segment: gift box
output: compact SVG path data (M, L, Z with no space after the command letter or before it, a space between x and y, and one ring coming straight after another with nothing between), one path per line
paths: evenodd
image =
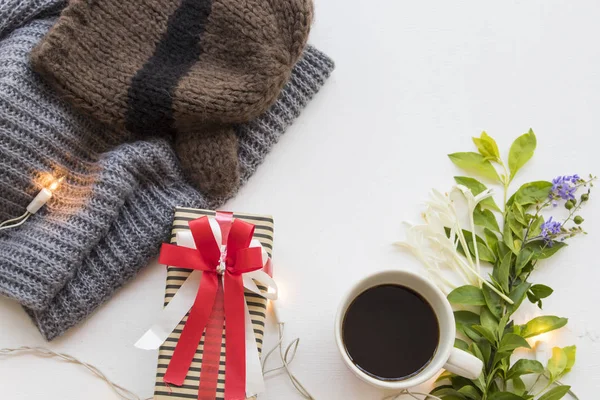
M231 368L226 356L227 350L227 330L224 323L225 315L230 310L226 310L223 293L233 291L228 286L223 287L224 277L216 275L219 280L218 291L204 332L196 349L182 384L178 386L165 382L165 377L189 317L189 311L160 347L155 387L154 399L159 400L192 399L210 400L217 399L234 399L230 395L226 396L226 365ZM260 292L244 289L243 295L247 306L246 316L251 316L251 326L245 327L255 341L259 358L262 350L268 299L265 297L270 290L261 282L254 280ZM262 252L267 254L270 261L273 245L273 217L235 213L230 215L234 218L253 225L252 238L258 240L262 246ZM171 239L171 244L177 244L177 238L183 235L190 235L190 222L206 217L214 219L219 216L214 211L184 208L178 208L175 214ZM167 266L167 273L165 297L166 308L191 275L192 270L186 268ZM271 274L269 261L264 271ZM252 357L248 350L245 357ZM161 257L166 249L162 246ZM255 399L257 396L251 396L247 399ZM196 238L196 246L200 242ZM202 280L206 274L203 271ZM246 344L248 339L246 334Z

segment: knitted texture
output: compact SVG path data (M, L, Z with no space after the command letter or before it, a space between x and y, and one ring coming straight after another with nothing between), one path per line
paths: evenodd
M2 38L5 34L10 32L17 27L25 23L30 19L44 14L45 13L51 13L63 7L67 0L2 0L0 3L0 38Z
M239 183L239 168L236 157L237 143L232 124L245 123L259 116L275 101L306 44L312 17L312 0L222 0L74 0L66 8L57 24L32 54L33 67L48 79L75 107L116 128L144 135L183 135L176 139L176 151L190 180L207 193L223 196L235 191Z
M20 215L39 190L47 184L49 175L66 179L47 205L20 227L0 232L0 293L23 304L46 339L51 340L84 319L126 282L157 253L160 243L168 237L175 206L218 208L228 198L204 195L185 182L169 139L116 131L80 114L66 103L30 69L29 53L54 24L55 19L34 19L0 39L0 221ZM328 77L334 65L323 54L309 47L293 69L292 77L273 106L256 120L235 128L240 150L236 152L242 181L247 180L275 142ZM0 14L0 22L6 17Z

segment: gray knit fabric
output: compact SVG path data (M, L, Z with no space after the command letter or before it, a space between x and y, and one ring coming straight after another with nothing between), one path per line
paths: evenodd
M54 13L61 8L65 6L68 0L0 0L0 38L31 19L36 17Z
M126 282L158 252L160 243L167 240L175 206L218 208L226 199L206 198L185 182L170 144L164 138L146 139L125 136L78 115L29 69L28 54L54 23L53 18L42 18L61 1L46 1L46 9L40 1L31 1L28 16L23 2L10 0L11 7L0 6L0 221L18 216L42 187L47 174L67 177L49 203L19 228L0 232L0 294L13 298L23 304L46 339L51 340L84 319ZM332 62L315 48L308 48L294 69L292 78L273 107L254 122L238 128L240 143L239 157L244 182L250 177L269 150L325 81L334 67Z

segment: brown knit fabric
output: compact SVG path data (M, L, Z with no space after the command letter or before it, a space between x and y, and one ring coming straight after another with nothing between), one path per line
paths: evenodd
M175 147L176 151L180 156L180 160L184 168L189 171L189 179L194 182L204 182L204 189L211 193L226 193L233 187L237 187L240 178L238 169L237 137L232 126L214 126L207 130L205 134L199 135L190 131L180 131L176 136ZM211 163L202 163L207 157Z
M232 132L232 125L251 121L265 111L276 99L306 44L313 11L311 0L74 0L66 8L58 22L32 53L32 63L35 69L47 78L75 107L116 128L144 135L165 134L175 136L176 149L188 177L201 189L216 195L226 195L237 187L239 179L237 160L237 143Z

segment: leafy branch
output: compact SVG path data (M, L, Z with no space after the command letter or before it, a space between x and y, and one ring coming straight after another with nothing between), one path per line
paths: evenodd
M523 359L513 360L514 351L519 348L530 349L527 339L561 328L567 324L568 319L549 315L537 317L522 325L514 324L513 315L526 299L542 308L542 300L553 294L553 289L545 285L530 283L529 278L541 260L547 259L566 247L566 240L584 232L581 226L585 222L579 214L589 199L591 189L596 178L592 176L585 180L576 175L559 177L550 182L538 181L525 184L509 197L510 186L517 174L533 156L538 143L534 131L530 130L515 140L510 149L508 162L503 161L494 139L484 132L477 138L472 138L478 152L450 153L449 158L456 166L477 176L503 187L503 208L499 207L492 196L493 191L476 178L465 176L454 177L457 185L450 193L444 194L434 191L424 213L425 225L409 225L406 241L399 244L409 249L426 265L431 275L448 295L448 299L455 307L456 328L459 334L455 345L484 361L484 371L478 379L471 380L448 373L443 374L431 394L445 400L558 400L569 394L576 398L568 386L562 384L559 380L573 368L576 356L576 346L555 349L546 366L535 360ZM470 229L465 231L460 225L455 196L460 193L466 202ZM570 212L562 222L544 218L545 212L562 204ZM443 269L452 268L468 283L456 289L443 276ZM480 262L487 262L493 267L488 279L482 278ZM498 223L497 214L502 215L502 224ZM535 379L521 379L529 374ZM575 196L578 191L585 191L579 197ZM444 226L443 232L438 230L437 226Z

